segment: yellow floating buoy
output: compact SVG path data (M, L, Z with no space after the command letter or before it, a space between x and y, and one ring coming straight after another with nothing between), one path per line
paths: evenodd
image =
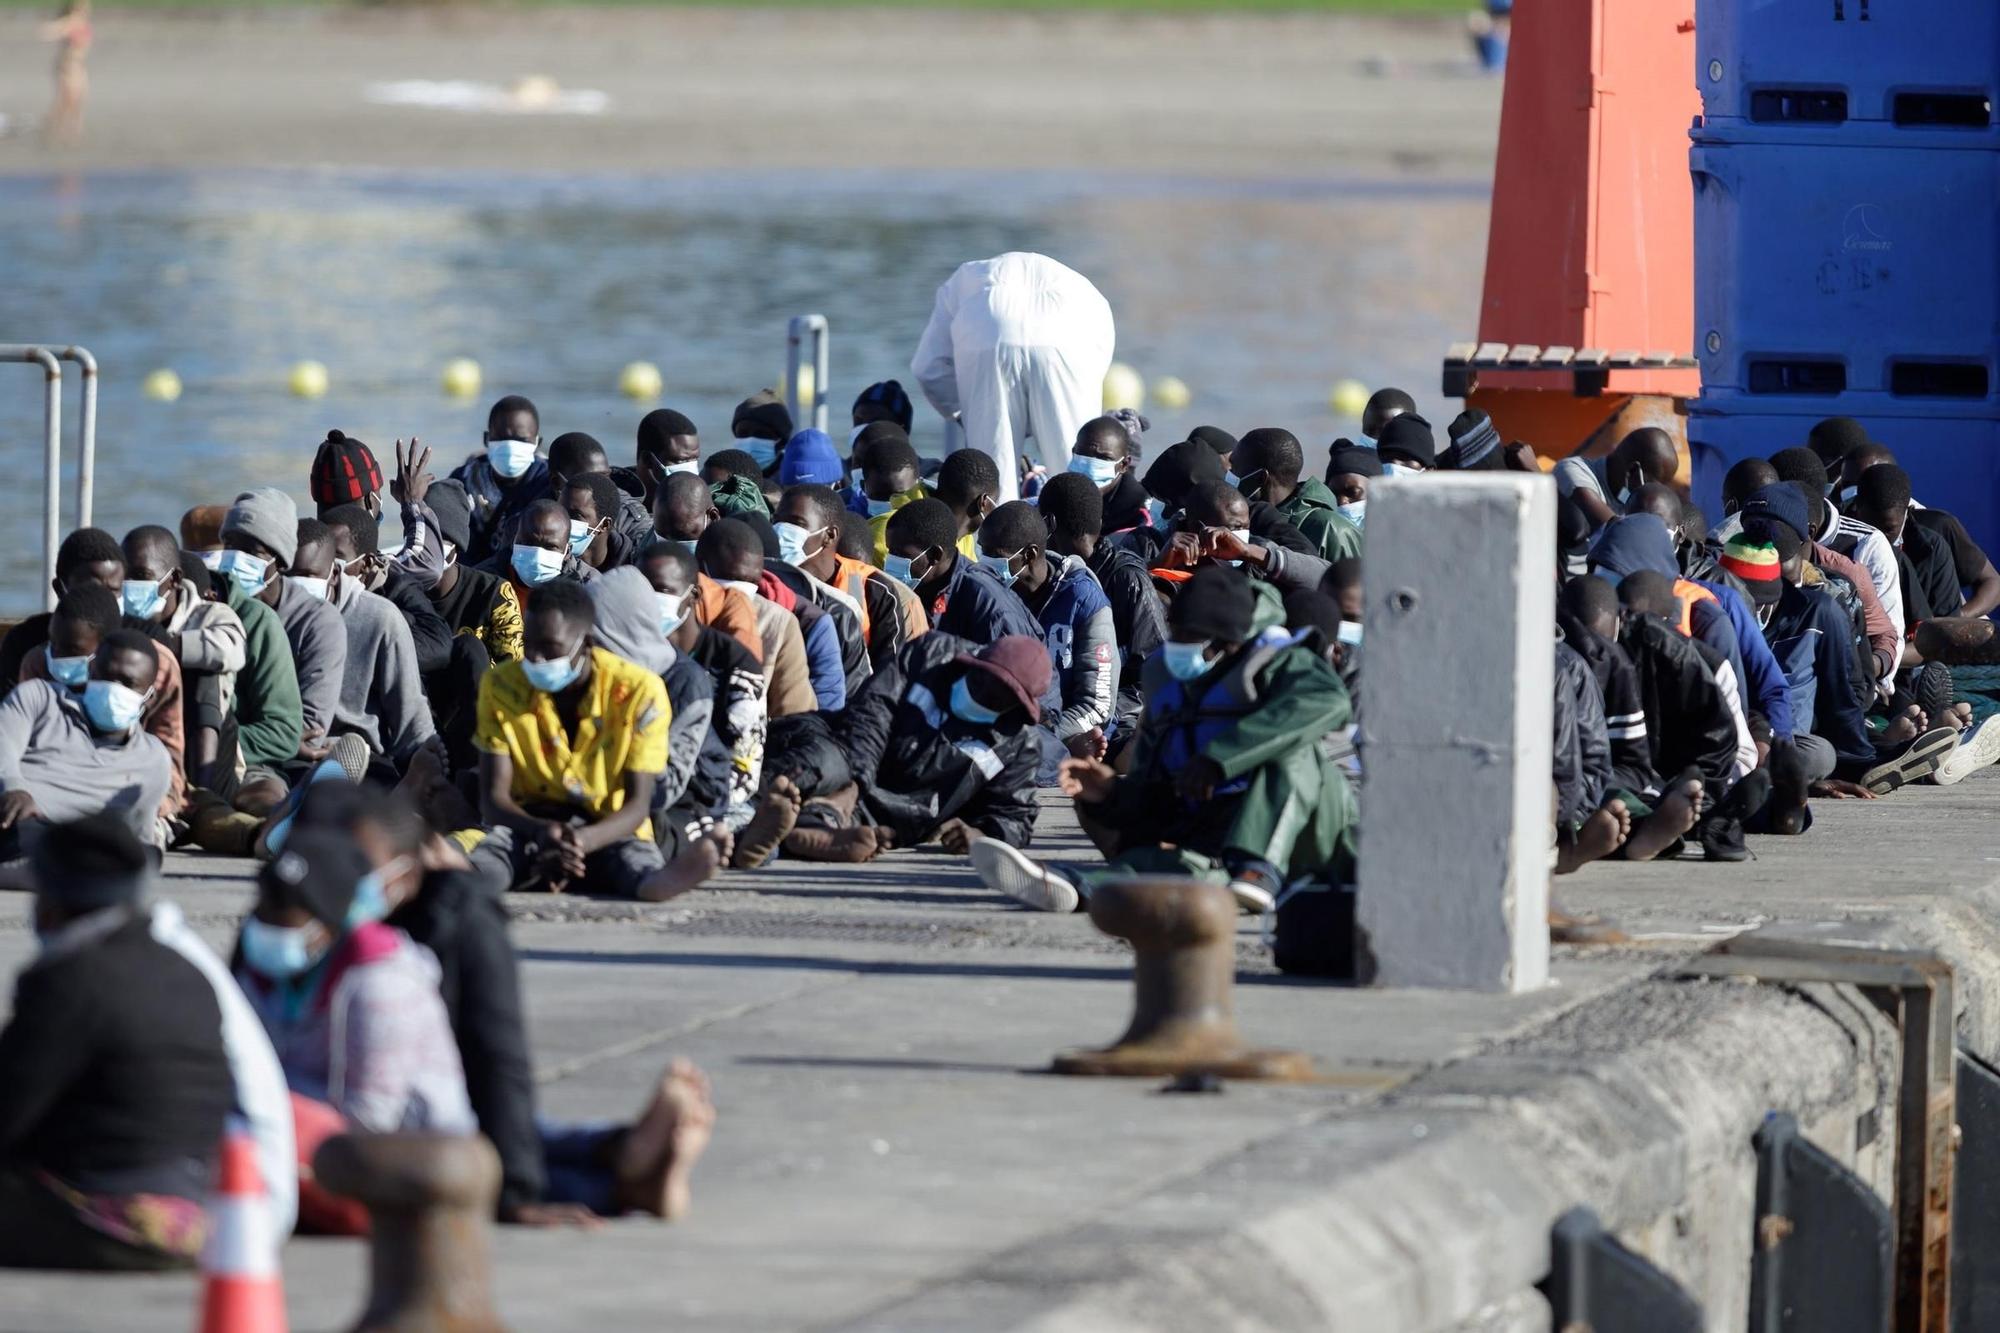
M469 358L456 358L447 362L442 373L442 388L449 397L461 399L470 398L478 394L482 385L482 372L478 362Z
M1359 418L1371 395L1366 385L1354 379L1341 379L1333 385L1329 398L1330 406L1336 415L1346 418Z
M1186 408L1191 402L1192 394L1185 382L1175 376L1164 376L1156 380L1151 386L1151 396L1161 408L1171 411L1178 411Z
M1103 408L1106 412L1122 409L1138 410L1143 407L1146 395L1145 381L1135 369L1122 363L1114 362L1107 371L1103 386Z
M658 397L663 387L663 378L657 366L645 361L635 361L625 366L619 376L618 385L620 392L636 401L648 401Z
M182 381L174 371L162 368L151 372L142 380L141 390L145 397L160 402L175 402L181 396L183 389Z
M291 393L301 398L318 399L327 392L329 380L327 369L322 363L312 360L305 360L297 363L290 370L288 384Z

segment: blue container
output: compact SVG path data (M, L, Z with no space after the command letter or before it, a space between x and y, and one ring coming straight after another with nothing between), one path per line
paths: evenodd
M1721 481L1728 468L1745 457L1767 457L1781 449L1804 444L1811 427L1826 416L1852 416L1863 422L1873 438L1888 446L1911 476L1918 501L1954 513L1987 552L2000 552L2000 418L1953 417L1945 414L1881 415L1866 402L1839 398L1797 404L1799 411L1752 411L1743 399L1705 397L1690 406L1687 430L1694 466L1693 496L1713 522L1721 517Z
M1993 0L1699 0L1696 11L1697 80L1707 116L1782 126L1872 123L1913 128L1987 129L2000 102L2000 5Z
M1766 134L1703 124L1690 151L1694 190L1695 340L1704 386L1776 399L1861 393L1920 403L1945 399L1973 409L2000 401L2000 155L1981 149L1787 142Z

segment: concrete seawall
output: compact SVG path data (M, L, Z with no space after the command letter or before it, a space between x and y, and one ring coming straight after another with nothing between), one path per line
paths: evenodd
M1329 1116L1200 1166L1111 1216L997 1258L950 1283L849 1325L856 1329L1015 1328L1057 1333L1115 1330L1332 1329L1371 1333L1488 1333L1549 1329L1549 1307L1534 1287L1549 1271L1549 1226L1571 1206L1590 1205L1623 1242L1671 1275L1699 1302L1714 1333L1746 1326L1757 1170L1750 1137L1770 1112L1791 1112L1810 1139L1892 1199L1900 1041L1895 1027L1852 986L1677 978L1687 944L1667 940L1623 953L1632 977L1520 1035L1411 1079L1363 1110ZM1835 892L1798 904L1795 863L1780 895L1758 867L1651 867L1639 873L1743 880L1742 905L1775 909L1767 931L1787 939L1937 954L1956 972L1959 1045L1990 1059L2000 1051L2000 882L1971 851L1951 859L1965 882L1869 904ZM1833 868L1890 808L1877 805L1841 823L1843 849L1805 839L1765 855L1800 854L1813 870ZM1946 800L1970 816L1990 786L1980 781L1947 795L1927 790L1905 801ZM1606 879L1640 870L1621 866L1598 871Z

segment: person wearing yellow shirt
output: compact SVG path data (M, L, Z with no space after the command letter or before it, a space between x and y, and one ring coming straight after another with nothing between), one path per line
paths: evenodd
M887 526L890 516L904 505L934 496L934 490L920 480L920 460L906 437L880 425L869 428L877 433L856 446L863 476L850 507L867 517L873 540L874 564L882 567L887 555ZM977 560L977 547L972 533L962 530L958 549L970 558Z
M588 643L596 612L589 593L574 580L557 579L538 588L525 614L522 661L495 664L480 686L474 742L480 753L482 822L511 833L514 887L587 891L653 900L664 896L664 858L654 839L648 816L655 786L667 768L671 709L660 676Z

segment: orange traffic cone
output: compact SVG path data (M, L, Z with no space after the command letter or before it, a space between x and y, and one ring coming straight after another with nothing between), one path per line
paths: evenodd
M280 1239L275 1233L268 1195L261 1178L254 1144L242 1122L232 1118L225 1132L216 1185L207 1203L209 1233L200 1257L204 1291L199 1333L286 1333L287 1323L278 1259Z

